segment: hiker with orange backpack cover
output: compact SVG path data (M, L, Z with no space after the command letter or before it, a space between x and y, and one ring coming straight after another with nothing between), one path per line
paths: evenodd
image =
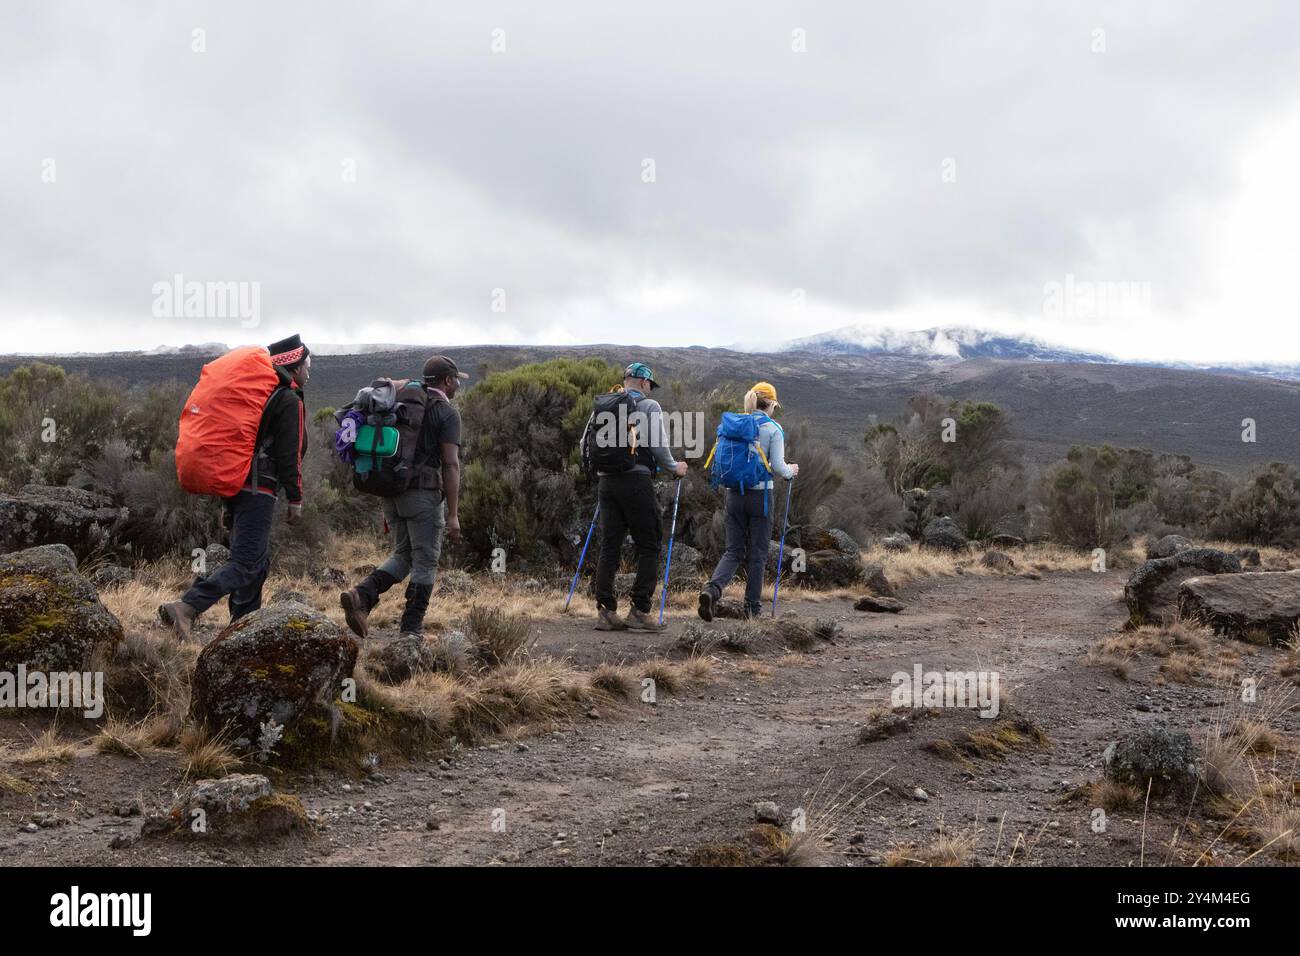
M307 448L306 412L303 390L310 377L310 353L297 334L269 346L236 349L206 366L182 413L177 449L178 478L187 492L218 495L223 501L223 525L230 529L230 558L226 564L196 582L179 600L158 607L159 618L183 641L189 639L198 616L228 594L232 623L262 606L262 588L270 567L270 536L277 497L282 489L288 500L287 523L296 523L302 512L302 460Z

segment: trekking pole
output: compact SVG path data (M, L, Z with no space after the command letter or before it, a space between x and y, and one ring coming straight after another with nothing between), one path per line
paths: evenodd
M774 587L772 617L776 618L777 608L777 600L783 560L784 545L788 523L788 515L792 494L793 476L789 482L786 505L784 512L783 522Z
M661 591L661 602L658 623L663 625L664 611L670 571L674 537L682 479L678 477L676 487L668 548L663 585Z
M593 518L585 539L578 566L576 571L564 606L566 613L575 590L591 537L599 515L600 505L598 500Z

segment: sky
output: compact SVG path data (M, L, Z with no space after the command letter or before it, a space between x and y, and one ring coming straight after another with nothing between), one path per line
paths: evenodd
M266 343L297 331L310 343L762 345L858 324L904 329L962 325L1031 336L1065 346L1140 360L1300 362L1295 230L1300 211L1300 4L1277 2L858 2L454 3L85 2L6 0L0 14L0 352L102 351L200 343Z

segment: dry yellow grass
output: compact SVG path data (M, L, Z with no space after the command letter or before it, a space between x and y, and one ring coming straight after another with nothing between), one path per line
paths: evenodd
M773 662L777 668L797 667L802 668L808 668L817 666L816 661L806 654L792 651L783 654Z
M1273 567L1295 566L1296 556L1295 552L1272 546L1258 546L1261 563L1259 568L1244 567L1244 570L1250 571ZM1207 547L1232 552L1244 545L1240 542L1233 542L1217 539L1197 543L1197 546Z
M958 867L966 865L972 857L976 844L975 836L970 833L949 833L941 832L937 838L928 844L892 848L884 855L884 865L892 867L912 866L931 867Z
M1140 805L1144 794L1136 787L1104 778L1093 783L1089 789L1093 806L1099 806L1110 812L1116 812L1131 809Z
M1146 625L1103 638L1087 651L1086 660L1090 665L1109 670L1123 679L1130 678L1133 665L1144 658L1161 658L1163 662L1160 669L1164 679L1179 683L1195 683L1204 673L1204 659L1213 637L1212 632L1193 622L1178 620L1163 625ZM1231 651L1219 652L1223 660L1235 659Z
M640 675L635 669L626 665L619 665L608 663L602 663L591 672L590 681L593 688L617 699L629 699L639 687Z
M20 795L26 795L32 793L34 788L30 783L20 778L5 773L0 770L0 793L8 792Z
M23 764L41 764L71 760L77 749L76 745L61 738L56 727L52 726L33 739L32 744L16 756L16 762Z
M1262 800L1259 808L1249 820L1250 832L1261 852L1266 851L1285 861L1300 859L1300 805L1293 795L1280 799Z
M712 682L715 670L715 660L707 655L693 654L680 664L680 671L684 685L689 686L701 686Z
M98 752L141 758L152 752L156 748L152 741L152 731L149 720L132 724L111 717L102 727L99 733L92 741Z
M682 684L682 679L679 669L672 663L661 658L654 658L641 665L640 669L643 677L647 677L654 681L656 690L671 693L679 689Z
M182 758L182 774L187 779L202 779L222 777L239 768L242 762L237 754L224 741L220 735L212 735L201 728L192 728L181 735L179 741Z
M765 662L757 660L745 660L736 666L739 672L760 682L770 681L775 675L775 667Z

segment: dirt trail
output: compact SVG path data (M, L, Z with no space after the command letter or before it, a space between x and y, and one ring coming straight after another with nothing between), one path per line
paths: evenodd
M325 825L316 838L267 847L161 846L150 840L112 851L110 839L139 830L139 817L117 817L112 808L139 799L152 806L167 803L175 780L175 757L121 758L89 754L56 771L30 796L0 798L0 864L71 863L142 865L159 863L518 864L683 864L702 843L734 841L753 823L755 801L774 800L785 815L804 807L811 828L833 828L829 841L817 841L830 862L876 864L890 847L932 841L940 828L971 834L979 862L1014 862L1119 865L1163 859L1187 808L1156 810L1147 821L1143 851L1141 813L1112 815L1106 833L1093 833L1087 802L1062 800L1071 787L1099 777L1102 750L1113 736L1143 721L1200 731L1220 715L1225 694L1213 688L1120 679L1082 661L1088 646L1121 626L1123 572L1046 574L1041 580L972 576L934 579L903 593L909 608L901 615L856 613L848 600L791 602L786 608L803 618L834 617L845 625L841 639L802 656L718 654L717 681L704 688L608 708L553 732L458 751L445 761L381 769L379 777L360 783L324 772L297 781L296 792ZM856 737L873 707L889 702L891 674L919 663L927 670L998 671L1015 712L1030 715L1050 736L1050 745L1016 750L1003 761L951 762L921 748L924 743L989 724L968 711L946 711L895 737L862 745ZM539 624L538 650L587 666L666 654L691 617L679 612L663 635L595 632L584 617ZM14 821L38 808L74 821L26 834ZM1181 853L1196 846L1189 863L1215 836L1208 831L1180 836ZM847 798L878 777L858 804L826 814L838 790ZM1262 673L1272 667L1269 650L1242 662Z

